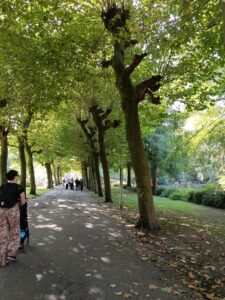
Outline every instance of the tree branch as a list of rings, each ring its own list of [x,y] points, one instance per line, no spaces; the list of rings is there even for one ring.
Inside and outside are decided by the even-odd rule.
[[[6,106],[7,104],[7,99],[0,99],[0,108],[2,108]]]
[[[112,60],[106,60],[102,61],[102,66],[103,68],[107,68],[111,66],[112,66]]]
[[[106,120],[104,125],[103,127],[104,131],[106,131],[111,128],[116,128],[120,125],[120,121],[118,120],[114,120],[112,123],[110,120]]]
[[[36,150],[32,151],[32,154],[36,153],[39,154],[43,152],[43,150],[41,148],[40,150]]]
[[[137,67],[147,55],[147,53],[144,53],[140,55],[134,55],[133,61],[127,69],[126,69],[129,75],[132,74]]]
[[[155,75],[157,76],[153,76],[149,79],[144,81],[138,85],[137,84],[136,89],[137,101],[139,102],[144,100],[146,94],[149,94],[152,99],[152,103],[157,104],[159,104],[159,97],[155,97],[153,94],[153,92],[157,91],[160,87],[160,81],[162,80],[162,76],[160,75]]]

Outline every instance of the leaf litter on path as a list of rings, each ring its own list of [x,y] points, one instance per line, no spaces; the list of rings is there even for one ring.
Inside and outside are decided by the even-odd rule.
[[[203,226],[191,226],[191,222],[190,217],[184,224],[184,218],[187,219],[189,218],[181,216],[176,216],[166,213],[160,213],[162,230],[154,234],[143,231],[137,230],[131,225],[136,223],[138,217],[136,211],[121,211],[111,207],[109,210],[113,210],[113,216],[117,215],[116,220],[122,224],[129,223],[128,230],[132,231],[136,238],[137,246],[137,251],[142,261],[147,263],[151,260],[158,268],[162,269],[166,268],[178,274],[181,279],[182,283],[194,291],[198,299],[221,300],[225,300],[225,237],[211,232]],[[176,282],[174,287],[168,287],[160,288],[164,292],[178,294],[183,293],[182,288],[176,288]],[[153,284],[149,284],[149,289],[156,289]]]

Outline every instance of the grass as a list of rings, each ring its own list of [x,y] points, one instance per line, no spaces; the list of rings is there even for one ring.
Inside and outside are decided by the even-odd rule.
[[[34,199],[38,196],[40,196],[48,192],[49,190],[50,192],[50,189],[44,188],[37,188],[36,191],[37,195],[30,195],[29,192],[30,188],[28,187],[26,187],[26,194],[29,200],[30,199]]]
[[[225,235],[225,210],[212,208],[199,205],[183,201],[176,200],[172,200],[168,198],[163,197],[155,196],[154,201],[157,212],[162,213],[170,214],[179,218],[183,223],[185,218],[185,223],[194,227],[203,227],[208,229],[209,231],[219,233]],[[138,210],[137,195],[135,192],[127,190],[123,190],[124,209],[129,209]],[[113,201],[114,201],[113,205],[119,208],[120,198],[120,188],[113,188],[112,193]]]

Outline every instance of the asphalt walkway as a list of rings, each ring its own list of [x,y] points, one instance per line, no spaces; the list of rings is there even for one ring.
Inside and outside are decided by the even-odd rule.
[[[29,219],[31,239],[31,243],[25,254],[18,252],[18,261],[0,270],[0,300],[81,300],[102,299],[106,300],[117,299],[160,299],[164,300],[177,299],[194,299],[190,291],[181,290],[174,294],[170,292],[170,287],[174,283],[173,274],[158,270],[153,264],[141,260],[136,253],[135,240],[129,231],[122,225],[118,224],[86,193],[60,189],[55,189],[29,203]]]

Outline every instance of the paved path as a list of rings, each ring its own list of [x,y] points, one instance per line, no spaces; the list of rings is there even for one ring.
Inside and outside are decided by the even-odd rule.
[[[143,261],[137,256],[133,238],[123,225],[119,225],[104,212],[86,192],[78,192],[55,189],[29,204],[29,208],[31,240],[31,244],[25,253],[18,253],[18,261],[0,270],[0,300],[61,300],[122,299],[126,298],[135,299],[195,299],[186,291],[181,297],[167,292],[173,281],[171,274],[160,271],[150,263]],[[150,284],[161,288],[149,290]]]

